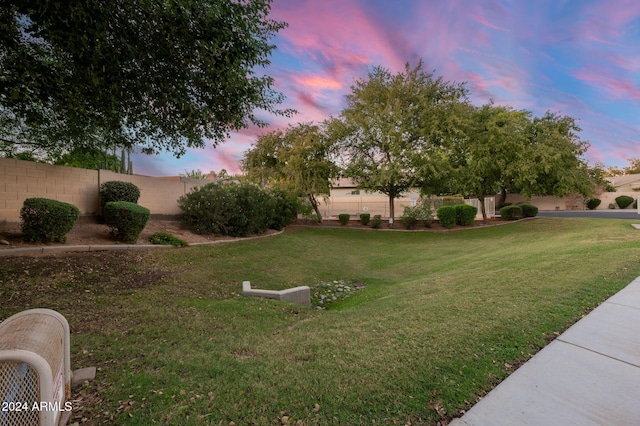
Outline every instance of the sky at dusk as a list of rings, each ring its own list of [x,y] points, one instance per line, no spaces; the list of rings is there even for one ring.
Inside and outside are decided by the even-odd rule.
[[[319,122],[332,115],[337,116],[346,104],[345,97],[356,79],[364,78],[378,64],[396,73],[404,70],[405,62],[415,66],[422,58],[425,70],[452,82],[466,82],[472,104],[483,105],[493,98],[497,104],[531,111],[539,117],[548,110],[576,118],[581,129],[580,138],[592,144],[586,156],[590,163],[601,161],[607,166],[626,166],[629,158],[640,158],[640,0],[273,0],[270,18],[289,23],[272,41],[277,47],[271,57],[271,65],[263,72],[275,78],[275,89],[287,96],[283,107],[296,109],[299,113],[291,118],[262,115],[271,125],[265,129],[251,128],[234,134],[224,143],[215,148],[192,150],[178,160],[168,154],[152,156],[134,155],[134,172],[154,176],[176,175],[190,170],[239,172],[243,154],[261,133],[301,122]]]

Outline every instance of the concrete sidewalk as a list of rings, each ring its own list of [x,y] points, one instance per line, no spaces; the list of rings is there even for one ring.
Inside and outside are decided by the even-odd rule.
[[[475,425],[545,425],[640,425],[640,281],[639,277],[567,330],[517,370],[479,402],[462,417],[451,422],[452,426]]]

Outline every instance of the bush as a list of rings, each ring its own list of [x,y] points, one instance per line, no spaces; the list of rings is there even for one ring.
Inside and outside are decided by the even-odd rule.
[[[419,213],[418,206],[413,207],[405,206],[404,209],[403,214],[400,219],[406,229],[411,229],[415,228],[416,224],[418,223],[418,219]]]
[[[109,202],[105,205],[104,212],[104,217],[106,225],[110,227],[113,234],[116,240],[132,244],[135,244],[140,234],[146,225],[150,215],[150,210],[131,202],[123,201],[116,201],[114,202]]]
[[[186,195],[179,198],[178,203],[183,212],[182,221],[183,226],[198,234],[207,234],[226,235],[239,237],[266,232],[270,226],[274,226],[274,218],[278,203],[270,193],[248,183],[232,184],[211,183],[202,187],[196,188]]]
[[[273,197],[275,204],[273,214],[269,228],[278,230],[282,229],[296,220],[300,203],[297,197],[293,194],[283,190],[275,189],[270,191],[270,195]]]
[[[350,215],[348,214],[339,214],[338,217],[339,221],[341,225],[346,225],[348,224],[350,219]]]
[[[375,229],[377,229],[381,228],[382,224],[382,220],[381,215],[374,215],[374,216],[371,222],[371,227]]]
[[[523,217],[533,217],[537,216],[539,210],[538,209],[535,205],[529,204],[520,204],[519,206],[522,210]]]
[[[633,203],[634,199],[631,197],[626,195],[622,195],[617,197],[616,196],[615,201],[616,203],[620,209],[624,209],[626,208]]]
[[[601,200],[596,198],[587,200],[586,206],[589,210],[593,210],[597,208],[601,203]]]
[[[611,209],[616,209],[616,204],[614,203],[609,203],[608,208]]]
[[[370,214],[368,213],[363,213],[359,215],[360,221],[360,223],[365,226],[369,224],[370,220]]]
[[[22,234],[25,241],[46,243],[51,242],[66,242],[66,234],[69,233],[80,216],[80,212],[78,208],[71,204],[54,200],[42,198],[28,198],[24,202],[20,212]]]
[[[469,226],[473,224],[478,210],[476,207],[466,204],[459,204],[454,206],[456,213],[456,224],[463,226]]]
[[[453,206],[443,206],[437,209],[437,216],[441,224],[446,228],[453,228],[456,222],[456,208]]]
[[[140,191],[138,187],[132,183],[120,181],[109,181],[102,184],[99,191],[101,207],[103,214],[106,203],[116,201],[124,201],[136,204],[140,196]]]
[[[431,228],[434,218],[434,212],[430,201],[424,199],[418,206],[418,212],[419,210],[418,218],[423,224],[426,228]]]
[[[500,209],[500,212],[502,219],[507,221],[512,220],[517,220],[523,218],[523,213],[522,208],[518,205],[509,205],[511,206],[506,206]]]
[[[174,236],[171,234],[164,232],[157,232],[149,237],[149,241],[153,244],[162,245],[172,245],[178,247],[183,247],[188,246],[187,242]]]

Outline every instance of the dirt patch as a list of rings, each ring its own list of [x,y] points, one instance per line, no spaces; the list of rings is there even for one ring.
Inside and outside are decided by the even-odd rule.
[[[78,245],[106,245],[119,244],[114,239],[108,226],[88,219],[81,219],[75,224],[73,229],[67,236],[66,243],[51,243],[46,245],[51,246],[65,245],[69,246]],[[181,227],[178,220],[157,220],[151,219],[140,235],[137,242],[138,245],[150,244],[149,237],[157,232],[166,232],[191,244],[210,242],[232,238],[228,237],[217,237],[213,235],[201,235],[195,234]],[[19,222],[0,222],[0,239],[10,244],[0,244],[0,250],[15,247],[37,247],[44,245],[40,243],[28,243],[23,241]]]

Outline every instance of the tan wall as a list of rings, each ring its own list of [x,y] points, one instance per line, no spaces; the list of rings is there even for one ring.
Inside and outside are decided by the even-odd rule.
[[[188,192],[200,182],[189,182],[175,181],[145,176],[120,174],[104,170],[91,170],[61,166],[4,158],[0,158],[0,220],[19,221],[21,208],[25,199],[36,197],[48,198],[70,203],[78,207],[83,215],[96,215],[99,210],[99,188],[101,183],[116,180],[134,183],[142,191],[138,204],[150,209],[152,214],[176,215],[180,213],[177,202],[178,198]]]
[[[47,164],[11,159],[0,158],[0,219],[13,220],[19,220],[19,213],[25,199],[36,197],[48,198],[70,203],[76,205],[80,210],[82,214],[95,214],[99,208],[97,191],[98,185],[98,171],[67,167],[55,166]]]
[[[522,202],[528,202],[538,207],[540,211],[565,210],[587,210],[582,197],[567,197],[563,198],[553,197],[532,197],[528,199],[517,194],[508,194],[506,202],[516,204]],[[619,191],[615,192],[605,192],[593,197],[601,200],[601,204],[597,208],[597,210],[609,210],[609,204],[615,204],[615,198],[625,194],[637,200],[640,195],[639,191]],[[631,209],[632,207],[626,208]]]

